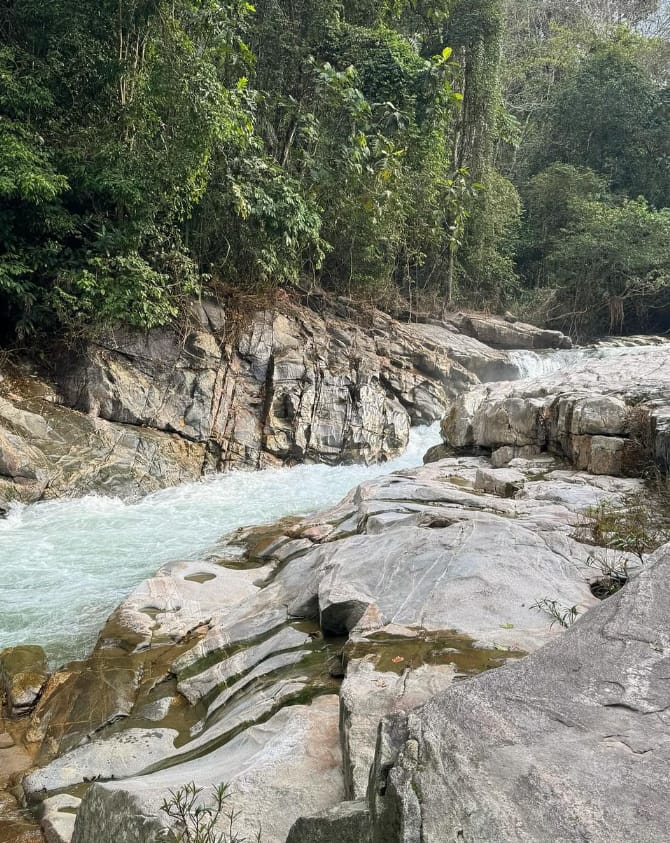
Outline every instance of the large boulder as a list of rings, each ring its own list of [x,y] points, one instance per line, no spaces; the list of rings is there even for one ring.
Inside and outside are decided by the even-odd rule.
[[[373,840],[379,843],[441,843],[452,839],[480,843],[569,843],[573,841],[651,843],[667,838],[670,785],[667,772],[670,756],[668,724],[670,649],[667,620],[670,609],[670,546],[664,546],[649,565],[618,594],[590,611],[559,639],[546,645],[532,656],[447,690],[413,713],[392,717],[383,723],[370,793]]]
[[[479,489],[486,460],[460,457],[364,483],[328,512],[255,530],[242,530],[219,542],[206,562],[173,563],[139,586],[112,615],[91,658],[53,675],[31,720],[30,738],[41,743],[40,767],[24,779],[24,792],[32,803],[65,791],[81,799],[74,835],[75,843],[153,841],[167,818],[159,809],[170,793],[192,781],[206,788],[226,781],[230,786],[230,806],[242,811],[238,833],[252,838],[261,821],[264,843],[284,843],[293,823],[293,839],[323,839],[321,824],[353,840],[368,820],[360,804],[374,757],[379,720],[390,714],[408,712],[457,681],[520,657],[562,634],[552,617],[532,605],[548,596],[581,612],[598,603],[589,586],[597,574],[589,564],[591,550],[573,537],[585,508],[639,488],[638,480],[596,478],[559,468],[550,461],[530,462]]]
[[[615,349],[604,356],[584,359],[555,373],[517,383],[496,384],[478,387],[455,399],[443,420],[442,429],[446,443],[458,452],[490,451],[497,466],[517,457],[548,450],[566,457],[579,469],[602,475],[640,475],[654,459],[666,471],[668,466],[668,419],[670,415],[670,346]]]
[[[558,331],[542,329],[535,326],[512,319],[506,319],[499,317],[459,313],[449,316],[449,322],[464,333],[494,348],[515,349],[568,349],[572,347],[571,338]]]

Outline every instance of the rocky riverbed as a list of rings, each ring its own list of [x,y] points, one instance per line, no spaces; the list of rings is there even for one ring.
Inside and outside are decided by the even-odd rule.
[[[233,467],[258,468],[304,462],[333,464],[383,462],[403,452],[412,426],[440,420],[449,401],[478,382],[518,376],[518,369],[504,348],[551,348],[570,344],[562,334],[495,319],[459,320],[428,325],[404,325],[377,311],[362,314],[346,302],[304,305],[286,303],[283,308],[232,316],[219,304],[205,301],[192,305],[189,324],[182,331],[116,332],[75,350],[55,351],[39,371],[23,360],[0,369],[0,501],[34,500],[93,492],[132,497]],[[477,335],[500,340],[500,348],[484,344]]]
[[[603,536],[603,520],[651,503],[659,526],[653,538],[661,542],[665,499],[635,475],[655,463],[662,472],[663,359],[670,364],[670,351],[653,348],[634,352],[636,365],[618,366],[619,384],[613,383],[610,357],[553,375],[545,382],[506,383],[443,391],[445,449],[434,462],[364,482],[328,511],[226,535],[198,559],[171,563],[137,587],[109,618],[89,659],[67,665],[45,681],[20,742],[31,750],[21,782],[22,799],[40,816],[48,843],[152,843],[170,821],[163,801],[189,782],[206,789],[226,781],[237,835],[270,843],[412,843],[531,841],[657,841],[666,831],[669,690],[667,686],[670,546],[623,549]],[[593,460],[601,436],[635,444],[635,456],[605,474]],[[603,601],[602,582],[616,570],[630,580],[619,593]],[[588,461],[578,456],[577,437],[590,437]],[[19,675],[6,668],[4,682],[10,692]],[[451,330],[443,325],[420,328],[427,335]],[[568,422],[558,408],[571,407]]]

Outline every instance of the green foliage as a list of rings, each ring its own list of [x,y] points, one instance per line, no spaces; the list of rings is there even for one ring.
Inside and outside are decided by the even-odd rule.
[[[551,624],[552,628],[557,622],[562,628],[567,628],[571,626],[577,618],[579,611],[577,606],[567,607],[559,603],[559,601],[545,597],[530,606],[531,609],[544,613],[551,618]]]
[[[631,27],[656,10],[656,2],[562,4],[548,0],[538,4],[513,0],[508,8],[509,44],[503,75],[507,98],[519,128],[516,148],[503,144],[498,150],[501,167],[518,184],[526,211],[516,262],[520,277],[519,299],[527,301],[527,310],[581,336],[665,327],[670,309],[668,218],[670,199],[670,100],[667,89],[668,43],[657,37],[645,37]]]
[[[639,52],[640,40],[624,29],[617,29],[611,39],[596,43],[575,69],[555,91],[548,105],[544,130],[540,136],[541,150],[536,151],[539,162],[562,161],[591,169],[606,179],[612,191],[624,193],[632,197],[642,195],[656,207],[670,205],[670,100],[664,88],[659,86],[641,62]]]
[[[253,839],[239,834],[238,827],[240,814],[228,806],[230,798],[227,785],[223,784],[213,789],[211,802],[207,803],[202,798],[203,790],[192,782],[171,793],[169,798],[164,800],[161,809],[173,823],[173,827],[165,830],[162,839],[168,843],[261,843],[262,838],[260,829]]]
[[[635,557],[636,567],[645,563],[647,555],[670,539],[670,531],[667,515],[667,496],[651,490],[651,503],[649,494],[633,493],[617,499],[606,499],[586,511],[578,532],[578,539],[604,549],[595,551],[589,556],[588,565],[598,571],[600,577],[590,586],[594,595],[603,599],[619,591],[629,579],[632,572],[631,557]]]
[[[591,0],[587,5],[545,0],[383,0],[269,0],[256,6],[243,0],[16,0],[0,9],[0,341],[11,343],[36,331],[84,334],[119,323],[148,328],[178,319],[184,300],[202,291],[268,291],[280,285],[314,285],[381,303],[405,296],[411,313],[458,304],[502,310],[520,301],[545,302],[549,321],[585,333],[660,325],[670,314],[667,235],[670,198],[670,97],[667,86],[670,45],[658,34],[643,37],[639,28],[657,5],[653,0]]]
[[[177,318],[182,300],[202,287],[262,289],[309,280],[331,289],[372,296],[391,288],[410,293],[442,288],[457,249],[463,248],[477,174],[491,153],[491,118],[499,45],[500,2],[416,4],[402,0],[381,4],[344,4],[328,0],[273,0],[255,7],[241,0],[113,0],[18,0],[0,12],[0,30],[10,34],[0,56],[2,77],[0,187],[5,203],[0,218],[6,249],[0,268],[0,304],[12,329],[25,333],[38,328],[79,333],[121,322],[148,328]],[[445,42],[450,36],[456,41],[458,62]]]
[[[662,518],[661,511],[650,504],[649,496],[638,493],[631,493],[617,500],[607,499],[586,511],[579,533],[581,539],[598,546],[632,554],[643,563],[646,555],[670,540],[670,530],[667,523],[667,518]]]
[[[642,320],[644,309],[650,307],[670,286],[670,209],[655,211],[643,198],[631,199],[614,196],[608,190],[604,181],[589,170],[578,169],[570,165],[554,164],[531,180],[527,195],[528,219],[526,233],[527,252],[525,256],[526,270],[537,286],[551,287],[554,291],[553,308],[548,317],[568,326],[576,333],[601,332],[621,333],[626,326],[626,319],[631,310],[637,323]]]

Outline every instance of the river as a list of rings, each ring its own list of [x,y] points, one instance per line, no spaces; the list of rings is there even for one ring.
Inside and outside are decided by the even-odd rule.
[[[169,561],[198,558],[224,534],[241,526],[269,522],[285,516],[304,514],[334,505],[355,485],[379,475],[421,464],[424,453],[440,440],[438,423],[428,427],[414,428],[406,453],[391,462],[370,466],[346,466],[304,465],[291,468],[229,473],[157,492],[135,502],[93,495],[78,499],[53,500],[29,506],[15,505],[0,523],[0,648],[29,643],[44,646],[53,667],[70,659],[84,656],[93,644],[106,617],[134,586]],[[636,353],[640,348],[609,348],[540,353],[523,351],[510,353],[522,377],[538,377],[577,362],[587,356]]]

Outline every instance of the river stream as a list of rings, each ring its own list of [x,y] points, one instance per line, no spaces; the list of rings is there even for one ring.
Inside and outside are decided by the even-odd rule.
[[[429,427],[413,428],[408,448],[401,457],[381,465],[328,467],[324,465],[305,465],[289,468],[230,473],[154,493],[136,502],[92,495],[79,499],[54,500],[29,506],[15,505],[0,523],[0,648],[28,643],[44,646],[52,665],[86,655],[107,615],[141,580],[153,574],[164,562],[198,558],[223,535],[241,526],[273,521],[285,516],[306,514],[336,504],[353,486],[379,475],[421,464],[424,453],[440,440],[438,423]],[[586,356],[636,353],[640,348],[610,348],[538,353],[530,351],[511,352],[510,357],[518,366],[520,377],[538,377],[578,362]]]

